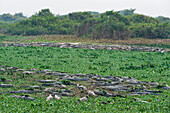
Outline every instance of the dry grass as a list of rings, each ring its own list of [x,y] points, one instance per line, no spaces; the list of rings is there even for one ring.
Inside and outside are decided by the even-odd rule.
[[[86,43],[94,43],[109,44],[163,44],[170,45],[170,39],[152,39],[136,38],[124,40],[120,40],[104,39],[95,39],[80,37],[82,38],[77,37],[73,35],[41,35],[39,36],[33,36],[33,37],[28,39],[27,41],[34,42],[61,42],[71,42]]]
[[[94,39],[83,37],[77,37],[73,35],[48,35],[30,36],[12,36],[0,35],[0,43],[20,43],[20,42],[24,43],[37,42],[44,42],[61,43],[72,43],[87,44],[104,45],[131,45],[148,46],[155,47],[166,48],[170,48],[170,39],[153,39],[137,38],[122,40],[103,39]]]

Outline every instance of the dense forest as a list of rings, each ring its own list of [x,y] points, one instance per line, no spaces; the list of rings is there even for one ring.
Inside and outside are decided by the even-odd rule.
[[[70,13],[67,15],[55,15],[51,13],[49,9],[42,9],[42,10],[28,18],[27,18],[21,13],[17,13],[13,15],[7,14],[0,15],[0,32],[4,34],[15,35],[46,35],[50,34],[75,35],[79,37],[87,37],[95,39],[107,38],[112,39],[122,39],[142,37],[145,38],[170,38],[170,18],[168,18],[161,16],[155,18],[140,14],[136,14],[134,13],[135,9],[128,9],[120,11],[106,11],[105,13],[91,12],[76,12]]]
[[[15,23],[26,19],[27,17],[24,16],[23,13],[16,13],[13,15],[12,15],[8,13],[6,14],[4,14],[0,15],[0,26],[6,25],[11,23]]]

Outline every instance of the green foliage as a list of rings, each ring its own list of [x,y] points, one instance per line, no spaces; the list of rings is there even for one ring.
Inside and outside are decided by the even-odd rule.
[[[3,21],[1,20],[6,21],[14,21],[16,19],[10,14],[4,14],[0,16],[0,20]]]
[[[73,24],[75,23],[71,22],[72,21],[67,18],[63,18],[65,19],[59,17],[55,17],[49,10],[50,9],[43,9],[36,15],[34,15],[28,19],[12,25],[9,25],[11,26],[7,28],[6,33],[9,33],[13,35],[36,35],[53,34],[73,34]]]
[[[25,15],[24,17],[22,13],[15,13],[14,15],[8,14],[4,14],[0,15],[0,33],[4,33],[6,30],[10,25],[10,24],[19,22],[26,19]]]
[[[7,25],[5,22],[1,21],[0,22],[0,34],[2,31],[3,33]]]
[[[91,19],[87,19],[82,22],[82,23],[75,26],[75,35],[79,36],[78,37],[84,36],[87,37],[92,35],[90,34],[94,31],[95,27],[99,24],[99,19],[97,18],[89,18]]]
[[[21,13],[15,13],[14,15],[15,17],[19,17],[26,18],[23,14],[24,13],[19,12]]]
[[[70,17],[68,18],[77,22],[80,22],[87,19],[88,18],[92,18],[92,15],[88,12],[77,12],[73,13],[69,13],[68,16]]]
[[[125,16],[129,15],[133,15],[135,10],[137,9],[126,9],[124,10],[119,11],[119,14],[125,15]]]
[[[23,20],[26,19],[25,15],[24,17],[22,13],[16,13],[13,15],[12,15],[8,13],[9,14],[4,14],[0,15],[0,20],[1,22],[10,23],[15,23]]]
[[[96,16],[101,14],[98,12],[92,11],[88,11],[88,13],[89,13]]]
[[[47,17],[54,16],[50,11],[49,9],[41,9],[43,10],[39,11],[38,16],[43,17]]]
[[[169,23],[170,25],[170,18],[161,16],[159,16],[155,18],[161,22],[165,23]]]
[[[124,39],[129,37],[128,34],[128,30],[126,26],[127,25],[129,24],[128,19],[121,15],[116,12],[110,11],[104,12],[106,13],[101,14],[101,18],[89,19],[84,21],[79,25],[77,26],[75,34],[77,34],[77,36],[89,36],[95,39],[107,38],[108,39]]]
[[[92,73],[104,75],[106,76],[111,74],[115,76],[130,76],[142,81],[155,81],[159,83],[165,83],[170,84],[169,72],[169,53],[146,52],[132,51],[119,51],[99,50],[77,49],[60,48],[44,47],[0,47],[0,61],[1,65],[5,65],[27,69],[33,68],[44,69],[45,65],[50,66],[51,70],[63,71],[76,74],[79,73],[83,73],[85,74]],[[16,87],[12,88],[0,88],[0,92],[2,92],[2,95],[0,95],[0,112],[6,113],[25,112],[54,112],[61,113],[65,112],[69,113],[78,112],[103,112],[101,113],[109,112],[107,113],[114,112],[169,112],[169,91],[165,90],[159,89],[163,85],[159,85],[157,88],[164,92],[159,95],[138,95],[132,96],[128,95],[123,97],[107,97],[99,96],[95,98],[91,97],[86,101],[78,103],[78,99],[81,97],[63,97],[59,100],[53,99],[49,101],[46,101],[47,94],[44,98],[44,93],[28,94],[15,94],[19,95],[36,98],[37,99],[33,101],[19,98],[14,98],[10,97],[11,94],[5,94],[5,92],[10,91],[22,90],[26,89],[22,86],[32,86],[36,84],[38,80],[42,80],[44,76],[41,74],[25,75],[21,73],[11,75],[5,72],[0,74],[0,78],[3,78],[12,80],[11,82],[3,81],[0,83],[5,84],[12,84]],[[50,79],[55,80],[57,76],[46,75],[46,77],[50,77]],[[92,69],[88,69],[89,66],[98,68],[96,70]],[[107,93],[105,90],[99,89],[105,94]],[[58,92],[62,93],[62,90],[58,90]],[[42,90],[45,88],[41,87],[39,88]],[[122,71],[120,67],[124,67]],[[33,90],[31,87],[29,90]]]
[[[166,83],[169,85],[170,78],[169,77],[170,70],[169,69],[169,61],[170,57],[168,52],[163,53],[153,52],[127,51],[120,51],[98,50],[78,49],[64,48],[42,47],[0,47],[0,64],[5,65],[22,68],[23,69],[37,68],[38,70],[42,70],[48,67],[50,70],[57,71],[67,72],[71,74],[75,74],[80,73],[84,74],[93,73],[106,76],[111,74],[115,76],[126,76],[133,77],[139,80],[143,81],[154,81],[160,83]],[[22,86],[32,86],[36,84],[38,80],[41,80],[49,77],[53,80],[56,80],[56,76],[47,75],[42,77],[42,74],[25,75],[21,73],[16,74],[11,71],[7,72],[0,72],[1,84],[12,84],[16,87],[7,89],[5,88],[0,88],[0,92],[2,92],[2,95],[0,95],[0,112],[11,112],[9,113],[18,112],[82,112],[89,112],[93,111],[98,112],[118,112],[116,111],[125,112],[169,112],[169,91],[160,89],[163,85],[159,85],[157,88],[164,93],[160,95],[141,95],[131,96],[127,95],[125,98],[119,97],[90,97],[88,101],[78,103],[79,97],[63,97],[59,100],[53,99],[49,101],[45,101],[46,97],[43,96],[43,93],[29,94],[25,94],[23,96],[37,98],[33,101],[10,97],[9,94],[5,94],[5,92],[10,91],[22,90],[26,89],[29,90],[33,90],[33,88],[25,88]],[[63,83],[70,84],[70,81],[65,80]],[[104,90],[100,90],[105,94],[108,93]],[[58,92],[62,93],[62,90],[58,90]],[[39,89],[43,90],[43,86]],[[86,92],[81,91],[82,94]],[[23,95],[21,94],[15,94],[18,95]],[[141,102],[143,101],[147,103]],[[9,81],[6,80],[13,80]]]
[[[16,35],[32,35],[59,34],[66,35],[70,34],[73,35],[73,34],[79,37],[90,37],[94,39],[124,39],[136,37],[153,38],[169,38],[170,34],[170,24],[163,24],[159,22],[162,21],[166,22],[169,20],[168,19],[160,17],[159,17],[158,21],[157,19],[140,14],[134,14],[135,9],[132,9],[128,10],[128,9],[116,12],[112,10],[113,11],[107,11],[104,13],[100,14],[97,12],[76,12],[70,13],[67,15],[59,16],[55,16],[55,15],[51,13],[49,9],[42,9],[41,11],[27,19],[21,21],[10,25],[5,25],[4,23],[0,24],[0,31],[7,34]],[[13,16],[9,14],[5,14],[1,16],[6,20],[10,21],[14,21],[15,19],[14,17],[20,18],[24,17],[22,13],[18,13]]]
[[[1,107],[0,105],[1,112],[8,112],[12,113],[21,112],[40,112],[65,113],[69,113],[78,112],[78,113],[82,112],[89,113],[94,112],[99,113],[103,113],[108,112],[106,113],[119,112],[160,112],[158,113],[166,112],[164,113],[169,112],[169,96],[167,92],[166,94],[160,95],[152,95],[137,96],[135,97],[129,96],[126,98],[117,97],[113,98],[109,97],[103,97],[91,98],[87,101],[82,102],[78,104],[78,98],[67,97],[63,97],[61,100],[57,100],[53,99],[48,102],[45,101],[46,98],[38,98],[34,101],[12,98],[6,95],[0,96],[1,100]],[[148,102],[148,103],[141,102],[137,100],[137,98]],[[110,101],[112,103],[104,104],[101,103]],[[147,101],[151,100],[151,102]]]
[[[0,47],[0,61],[1,65],[5,65],[18,67],[22,69],[26,69],[35,68],[39,70],[48,69],[56,71],[67,72],[73,74],[81,73],[84,74],[93,73],[107,76],[112,75],[116,76],[120,75],[125,76],[129,76],[142,80],[151,81],[164,82],[168,83],[169,79],[167,76],[170,72],[168,66],[169,68],[169,53],[163,53],[163,54],[155,52],[150,52],[128,51],[121,51],[99,50],[76,49],[63,48],[41,47],[18,47],[20,48],[12,47]],[[67,84],[70,81],[66,81]],[[11,72],[8,74],[12,74]]]
[[[132,21],[134,23],[159,23],[159,21],[157,19],[150,17],[140,14],[135,14],[129,17],[130,21]]]
[[[134,24],[128,28],[132,31],[132,35],[130,36],[134,37],[138,37],[151,38],[168,38],[169,33],[170,35],[170,30],[168,24],[164,24],[160,23],[161,24],[144,23],[139,23],[141,24]]]

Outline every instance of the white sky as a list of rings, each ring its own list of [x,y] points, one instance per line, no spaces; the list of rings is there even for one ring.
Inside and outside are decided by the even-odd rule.
[[[6,13],[10,13],[12,14],[20,12],[23,12],[25,16],[30,16],[41,10],[41,9],[48,8],[50,9],[52,13],[61,15],[66,14],[73,12],[82,11],[97,11],[101,13],[106,11],[113,10],[113,9],[116,11],[126,9],[134,8],[136,9],[135,13],[145,14],[146,15],[155,17],[161,15],[166,17],[170,17],[170,0],[0,0],[0,14]]]

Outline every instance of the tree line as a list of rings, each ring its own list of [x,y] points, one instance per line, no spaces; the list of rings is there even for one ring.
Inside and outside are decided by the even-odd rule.
[[[45,35],[54,34],[71,35],[75,35],[79,37],[87,37],[95,39],[101,39],[105,38],[110,39],[120,39],[135,38],[139,37],[148,38],[169,38],[170,36],[170,19],[165,17],[160,16],[156,18],[155,18],[140,14],[136,14],[134,13],[135,9],[128,9],[120,11],[106,11],[105,13],[91,12],[76,12],[70,13],[67,15],[63,15],[61,16],[52,14],[49,9],[43,9],[37,13],[29,18],[24,17],[22,13],[19,13],[13,16],[20,18],[22,20],[11,19],[11,21],[15,21],[15,22],[4,24],[1,18],[2,16],[1,14],[0,19],[0,32],[5,33],[3,34],[18,35]],[[10,22],[10,18],[7,18],[8,16],[3,20],[9,20]]]

